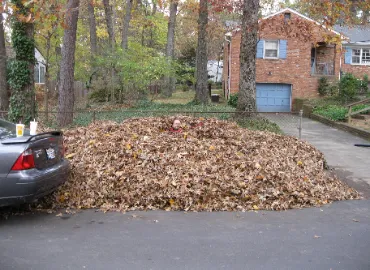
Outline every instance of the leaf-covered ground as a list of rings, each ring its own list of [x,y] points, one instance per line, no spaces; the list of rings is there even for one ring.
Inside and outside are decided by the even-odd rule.
[[[130,119],[120,124],[112,122],[99,122],[86,127],[81,127],[66,131],[65,140],[67,155],[72,165],[72,172],[69,180],[48,199],[55,207],[88,208],[100,208],[104,210],[121,210],[154,209],[200,211],[225,211],[262,209],[279,210],[322,205],[338,200],[355,199],[359,197],[357,192],[324,171],[324,155],[309,144],[290,137],[267,132],[255,131],[241,128],[235,123],[213,119],[180,117],[183,128],[183,132],[177,133],[168,131],[175,117],[151,118]]]

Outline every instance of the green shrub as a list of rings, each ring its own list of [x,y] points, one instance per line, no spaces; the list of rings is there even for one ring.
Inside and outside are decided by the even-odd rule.
[[[364,109],[368,107],[370,107],[370,105],[368,104],[358,104],[360,105],[356,105],[352,107],[352,111],[354,112]],[[370,110],[362,112],[362,114],[366,114],[370,112]]]
[[[237,107],[238,99],[238,94],[231,94],[229,99],[228,101],[228,105],[233,107],[235,108]]]
[[[348,113],[348,109],[344,107],[335,105],[329,105],[323,107],[315,108],[313,112],[316,114],[323,116],[334,121],[344,121],[346,118],[346,114]]]
[[[102,88],[95,90],[89,94],[89,100],[99,103],[100,102],[106,102],[108,97],[107,90]]]
[[[319,80],[319,82],[318,91],[321,96],[325,96],[329,93],[330,89],[330,85],[326,77],[321,77]]]
[[[354,75],[350,73],[346,73],[341,79],[339,83],[339,94],[342,99],[342,100],[346,102],[353,99],[357,94],[359,90],[360,86],[360,80],[357,79]]]
[[[331,84],[329,88],[329,93],[327,93],[331,96],[337,96],[339,92],[339,87],[338,82],[335,82]]]

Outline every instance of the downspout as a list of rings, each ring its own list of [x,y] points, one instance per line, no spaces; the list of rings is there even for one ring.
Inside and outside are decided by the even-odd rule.
[[[339,82],[341,78],[342,65],[342,61],[343,49],[342,43],[340,46],[340,55],[339,70]]]
[[[225,35],[225,39],[228,43],[229,48],[228,51],[228,55],[229,53],[228,58],[228,89],[226,99],[228,100],[230,98],[231,88],[231,39],[229,40],[227,39],[227,35]]]

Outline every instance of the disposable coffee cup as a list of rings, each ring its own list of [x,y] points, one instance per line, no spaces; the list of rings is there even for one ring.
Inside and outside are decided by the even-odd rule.
[[[24,134],[25,125],[23,124],[16,124],[16,136],[18,137],[22,137]]]
[[[37,124],[39,124],[35,121],[31,121],[30,124],[30,135],[33,136],[31,135],[36,135],[37,133]]]

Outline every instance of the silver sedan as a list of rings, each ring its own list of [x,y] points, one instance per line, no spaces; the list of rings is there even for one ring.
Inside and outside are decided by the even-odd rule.
[[[0,118],[0,206],[14,205],[31,202],[50,193],[67,180],[70,167],[68,162],[64,157],[64,149],[62,132],[56,131],[39,134],[33,136],[29,135],[29,130],[25,130],[24,136],[20,137],[15,136],[16,129],[15,125]]]

